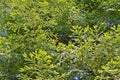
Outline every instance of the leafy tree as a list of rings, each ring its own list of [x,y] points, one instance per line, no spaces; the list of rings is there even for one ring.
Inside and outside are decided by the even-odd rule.
[[[120,36],[119,38],[120,32],[119,24],[120,22],[119,18],[120,14],[120,7],[119,0],[61,0],[1,0],[0,3],[0,43],[0,79],[3,80],[32,79],[32,80],[36,79],[41,80],[45,78],[47,80],[73,80],[75,76],[80,79],[88,80],[99,79],[119,79],[119,54],[120,42],[119,44]]]

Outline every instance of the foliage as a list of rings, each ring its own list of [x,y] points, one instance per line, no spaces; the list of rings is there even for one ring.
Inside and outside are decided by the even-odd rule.
[[[120,24],[120,4],[119,0],[1,0],[0,3],[0,61],[0,80],[18,80],[16,79],[25,80],[65,80],[72,80],[76,77],[80,79],[86,80],[109,79],[114,79],[116,80],[120,78],[120,67],[119,69],[120,62],[119,58],[120,54]]]
[[[108,62],[107,63],[106,65],[103,65],[101,70],[98,70],[98,71],[100,74],[101,75],[96,77],[96,78],[105,79],[113,79],[117,80],[120,79],[120,66],[119,68],[120,62],[120,56],[116,56],[118,57],[115,57]],[[113,59],[114,59],[114,60],[113,61]]]
[[[58,76],[59,73],[58,73],[56,69],[57,69],[57,66],[53,64],[53,61],[52,56],[48,55],[45,51],[39,50],[39,52],[35,52],[28,54],[24,53],[23,55],[25,59],[25,66],[22,68],[20,68],[20,75],[18,76],[20,80],[27,80],[25,79],[30,80],[34,80],[32,79],[37,80],[43,80],[41,79],[50,80],[59,80],[57,79],[64,77],[62,76]]]

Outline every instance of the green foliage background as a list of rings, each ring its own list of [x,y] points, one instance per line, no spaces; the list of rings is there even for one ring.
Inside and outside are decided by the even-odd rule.
[[[119,80],[120,78],[120,24],[120,0],[0,0],[0,80],[74,80],[75,77],[77,77],[81,80]]]

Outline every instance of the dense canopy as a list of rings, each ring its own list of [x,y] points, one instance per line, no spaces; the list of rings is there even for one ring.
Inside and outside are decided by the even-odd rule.
[[[0,0],[0,80],[119,80],[120,78],[120,0]]]

